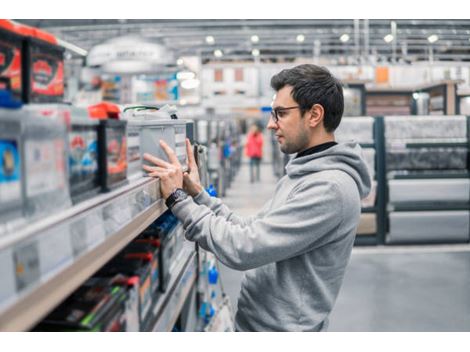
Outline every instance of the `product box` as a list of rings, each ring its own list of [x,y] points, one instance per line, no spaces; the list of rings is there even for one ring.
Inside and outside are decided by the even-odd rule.
[[[140,129],[140,154],[144,164],[153,165],[143,159],[143,154],[146,153],[153,155],[161,159],[168,161],[168,157],[160,145],[160,140],[164,140],[175,152],[179,161],[185,170],[187,169],[186,150],[185,144],[187,124],[185,120],[178,120],[175,113],[177,111],[167,106],[161,108],[146,106],[131,107],[124,109],[124,118],[128,120],[129,128],[136,129]]]
[[[68,138],[69,170],[69,174],[70,190],[73,203],[76,203],[94,196],[100,191],[98,142],[98,130],[99,122],[95,120],[91,120],[86,113],[86,110],[80,111],[72,109],[72,117],[69,125]]]
[[[8,83],[4,87],[0,86],[0,89],[10,89],[16,99],[21,100],[22,94],[22,68],[21,64],[22,60],[22,55],[23,37],[15,32],[14,24],[7,20],[0,20],[0,77],[7,79]]]
[[[24,180],[22,157],[22,130],[21,121],[23,109],[5,109],[0,107],[0,181],[0,224],[4,225],[17,219],[22,217],[24,204],[22,188],[23,178]],[[6,230],[0,225],[0,234]]]
[[[124,257],[127,259],[141,259],[150,263],[151,269],[151,283],[152,299],[155,300],[157,291],[159,287],[159,254],[160,242],[159,240],[143,239],[136,239],[127,246],[124,250]]]
[[[23,167],[26,208],[26,213],[28,217],[38,217],[68,208],[71,204],[69,189],[67,157],[67,132],[65,122],[59,118],[49,117],[42,116],[31,109],[28,118],[22,119],[23,141]]]
[[[177,241],[175,229],[178,223],[178,221],[169,210],[161,216],[140,235],[137,239],[148,239],[159,240],[160,244],[159,259],[159,270],[160,274],[159,279],[159,287],[161,292],[165,292],[171,277],[171,268],[177,255]]]
[[[125,331],[125,314],[124,303],[127,298],[126,290],[121,286],[114,283],[114,278],[96,278],[94,277],[89,279],[50,314],[33,330],[38,331],[82,331],[86,332],[97,331]]]
[[[139,278],[138,286],[139,306],[139,316],[140,326],[144,326],[146,321],[150,316],[152,303],[151,280],[151,273],[152,269],[150,261],[139,258],[125,258],[125,252],[121,252],[104,266],[96,275],[99,277],[112,277],[118,274],[128,276],[135,276]]]
[[[140,132],[141,130],[139,126],[135,124],[129,123],[127,126],[127,155],[128,165],[127,178],[130,180],[142,177],[144,175],[142,167],[140,147]]]
[[[111,119],[99,120],[98,146],[100,182],[103,191],[105,192],[123,185],[127,183],[127,138],[126,128],[127,122],[125,121]]]
[[[64,63],[63,58],[64,48],[57,45],[53,36],[39,35],[41,31],[35,30],[36,37],[28,37],[24,40],[23,49],[23,61],[22,65],[23,75],[23,102],[28,103],[45,103],[62,102],[64,94]]]

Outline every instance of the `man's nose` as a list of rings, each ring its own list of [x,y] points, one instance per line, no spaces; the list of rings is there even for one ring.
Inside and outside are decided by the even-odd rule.
[[[278,125],[274,122],[274,120],[272,116],[271,115],[268,121],[267,127],[268,129],[272,129],[274,130],[278,129]]]

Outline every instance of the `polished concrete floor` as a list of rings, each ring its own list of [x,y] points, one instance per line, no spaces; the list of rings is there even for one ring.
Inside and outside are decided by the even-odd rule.
[[[444,246],[386,247],[355,248],[352,255],[338,299],[331,315],[329,331],[470,331],[470,246],[466,245]],[[247,216],[255,214],[272,194],[276,181],[269,163],[261,164],[261,182],[252,184],[249,180],[248,164],[245,162],[224,199],[225,203],[238,214]],[[231,299],[235,311],[243,273],[221,266],[221,276],[225,291]]]

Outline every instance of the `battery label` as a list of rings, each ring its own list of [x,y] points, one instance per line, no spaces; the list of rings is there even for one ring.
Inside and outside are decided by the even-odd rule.
[[[39,95],[54,96],[62,96],[64,93],[64,78],[63,80],[64,71],[63,62],[52,56],[40,53],[35,53],[32,58],[32,71],[31,75],[32,83],[32,92]]]
[[[19,152],[17,142],[13,140],[0,140],[0,203],[10,202],[21,198],[21,161]]]
[[[64,143],[60,140],[54,141],[25,141],[25,152],[26,158],[25,162],[27,178],[26,179],[26,193],[28,197],[32,197],[64,188],[65,171],[63,154],[64,148]]]
[[[10,81],[11,90],[17,93],[21,93],[21,52],[19,48],[4,41],[0,40],[0,76],[8,77]]]

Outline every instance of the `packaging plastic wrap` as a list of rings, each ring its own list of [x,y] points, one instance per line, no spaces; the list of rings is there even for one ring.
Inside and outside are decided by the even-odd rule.
[[[390,180],[388,181],[389,191],[389,200],[391,203],[404,202],[433,202],[437,203],[448,202],[470,202],[470,179],[457,179],[451,178],[449,179],[426,179],[412,180],[402,179]]]
[[[417,211],[415,212],[393,212],[389,213],[389,232],[387,236],[387,243],[425,242],[436,241],[442,242],[457,241],[469,241],[470,211]]]
[[[463,147],[449,148],[450,147],[429,148],[415,148],[409,149],[395,148],[391,148],[387,150],[386,156],[387,170],[439,170],[454,169],[461,170],[467,168],[468,156],[468,149]]]
[[[343,117],[339,126],[335,131],[335,138],[337,142],[342,142],[355,141],[359,143],[366,143],[370,144],[374,143],[374,133],[373,135],[374,118],[370,117]]]
[[[385,134],[386,140],[396,139],[401,140],[409,140],[418,139],[422,141],[429,140],[443,141],[447,140],[451,141],[457,139],[467,140],[467,122],[465,116],[387,116],[384,118],[385,124]]]
[[[1,159],[0,168],[0,234],[7,231],[7,223],[11,223],[22,217],[24,203],[22,189],[22,184],[24,177],[22,169],[23,165],[22,151],[21,120],[24,114],[23,110],[0,109],[0,155]]]
[[[22,120],[24,137],[23,140],[24,179],[26,202],[26,214],[30,217],[36,218],[44,215],[48,215],[56,211],[68,208],[71,204],[68,179],[67,150],[67,141],[66,126],[63,120],[59,118],[38,116],[32,112],[29,116]]]

